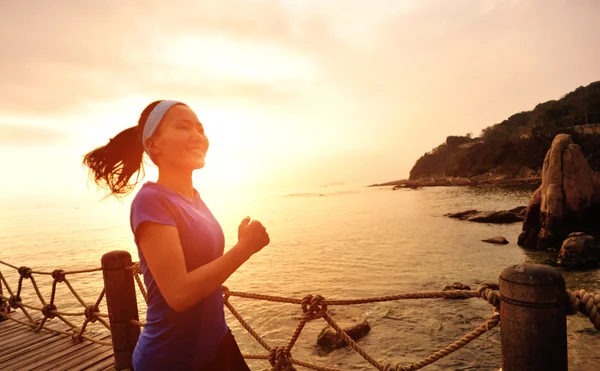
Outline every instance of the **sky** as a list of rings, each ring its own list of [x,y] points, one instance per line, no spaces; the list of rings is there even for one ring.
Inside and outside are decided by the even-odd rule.
[[[381,0],[359,1],[296,0],[266,1],[242,0],[201,1],[197,0],[145,1],[90,0],[20,1],[0,0],[0,192],[3,196],[88,194],[96,189],[81,164],[82,156],[136,122],[145,105],[157,99],[176,99],[188,103],[202,121],[211,142],[206,168],[194,175],[197,188],[217,189],[302,185],[313,186],[344,182],[363,185],[405,178],[417,159],[452,135],[479,134],[481,130],[547,100],[557,99],[573,89],[600,79],[600,33],[597,25],[600,1],[536,0]],[[156,169],[149,167],[146,180],[155,180]]]

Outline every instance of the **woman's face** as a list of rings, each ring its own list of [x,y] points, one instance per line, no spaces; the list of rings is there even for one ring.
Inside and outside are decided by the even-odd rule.
[[[195,113],[187,106],[179,104],[170,108],[164,116],[162,121],[153,136],[147,139],[147,144],[150,150],[152,160],[159,168],[165,166],[179,170],[191,170],[203,168],[205,164],[205,158],[209,145],[208,139],[204,132],[203,126],[198,119]]]

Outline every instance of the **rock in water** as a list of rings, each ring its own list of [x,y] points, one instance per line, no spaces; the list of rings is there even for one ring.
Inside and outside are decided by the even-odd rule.
[[[479,213],[479,211],[472,209],[473,210],[461,211],[463,212],[451,213],[445,215],[449,217],[451,218],[454,218],[462,220],[466,220],[469,217],[475,215]]]
[[[520,207],[506,211],[485,211],[471,210],[455,213],[446,214],[447,217],[474,222],[496,224],[508,224],[522,221],[524,220],[523,209]]]
[[[573,143],[570,135],[560,134],[554,138],[552,145],[545,158],[542,171],[542,184],[534,193],[527,207],[522,232],[518,240],[518,244],[526,248],[539,249],[558,249],[570,233],[576,231],[583,231],[590,234],[597,234],[600,230],[599,218],[600,202],[600,175],[592,171],[579,146]]]
[[[481,241],[493,244],[507,244],[510,242],[505,238],[501,236],[499,236],[491,238],[487,239]]]
[[[598,265],[600,255],[600,248],[597,247],[593,237],[581,232],[570,233],[568,238],[563,243],[556,263],[567,268],[585,268]]]
[[[523,218],[517,214],[509,211],[498,211],[494,212],[483,212],[473,216],[466,219],[469,221],[482,223],[503,224],[508,224],[523,221]]]
[[[459,282],[455,282],[452,284],[448,285],[444,287],[443,291],[462,290],[470,290],[470,287],[467,285],[463,284]]]
[[[327,326],[320,333],[317,340],[317,344],[320,350],[325,353],[329,353],[337,349],[347,346],[347,344],[331,327]],[[362,320],[362,322],[347,327],[343,326],[340,326],[352,340],[356,341],[368,334],[370,330],[370,326],[366,320]]]

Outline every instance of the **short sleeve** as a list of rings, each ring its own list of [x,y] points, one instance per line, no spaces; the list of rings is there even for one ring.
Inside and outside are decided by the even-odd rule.
[[[131,205],[130,219],[132,232],[137,237],[136,233],[139,226],[144,222],[149,221],[154,223],[167,225],[176,226],[176,222],[172,208],[167,198],[158,193],[143,188],[136,196]]]

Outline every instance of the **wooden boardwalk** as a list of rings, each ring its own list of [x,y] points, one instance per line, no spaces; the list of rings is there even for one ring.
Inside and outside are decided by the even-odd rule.
[[[23,325],[8,319],[2,321],[0,317],[0,371],[16,370],[88,370],[100,371],[107,370],[115,370],[114,366],[113,349],[109,346],[97,344],[86,340],[78,341],[64,335],[43,330],[37,333]],[[49,326],[58,330],[66,331],[70,328],[65,324],[59,322]],[[22,312],[12,312],[11,316],[16,319],[27,320]],[[87,335],[99,340],[109,340],[111,335],[94,335]]]

